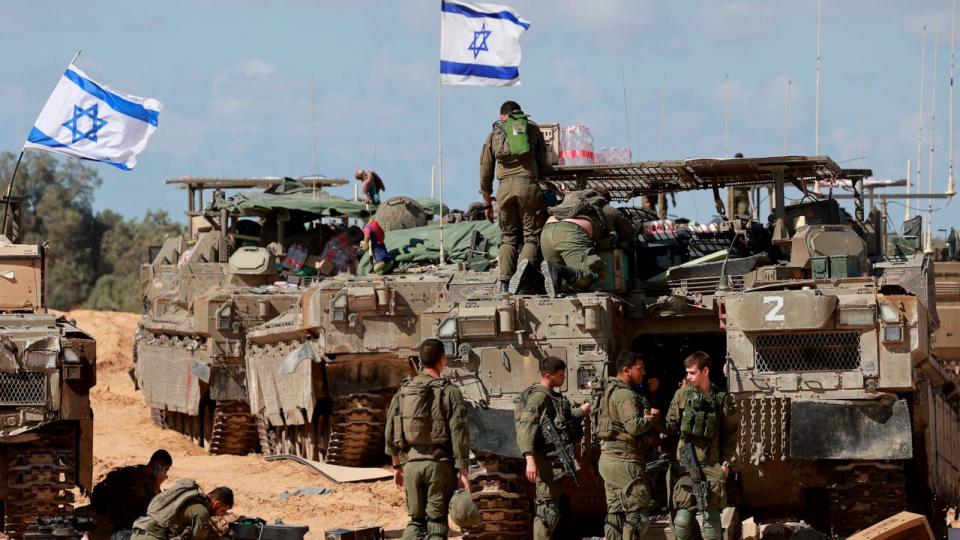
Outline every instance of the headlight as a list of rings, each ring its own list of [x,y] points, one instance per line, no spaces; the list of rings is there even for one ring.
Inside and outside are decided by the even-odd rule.
[[[886,303],[880,303],[880,317],[883,322],[890,323],[898,323],[900,320],[900,315],[898,310],[891,305]]]
[[[838,320],[838,324],[842,326],[866,326],[873,327],[876,320],[876,311],[874,306],[841,306],[839,309]]]
[[[903,341],[903,330],[902,326],[898,325],[892,326],[883,326],[883,342],[899,342]]]
[[[440,323],[437,330],[437,335],[438,339],[456,339],[458,335],[458,320],[454,317],[449,317]]]

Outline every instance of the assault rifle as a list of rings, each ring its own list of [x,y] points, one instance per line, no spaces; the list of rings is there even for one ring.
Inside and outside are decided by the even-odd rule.
[[[698,511],[705,511],[708,505],[709,486],[696,455],[696,448],[691,444],[684,444],[680,450],[680,466],[690,475],[690,482],[689,486],[694,494]]]
[[[27,523],[24,539],[29,540],[68,539],[80,539],[84,534],[94,530],[95,524],[92,518],[59,515],[54,517],[38,518],[34,521]]]
[[[662,470],[667,468],[671,461],[669,453],[661,453],[657,458],[645,464],[645,473],[648,475],[660,472]]]
[[[573,478],[575,485],[580,486],[576,475],[579,465],[576,460],[574,444],[571,439],[566,425],[562,423],[558,426],[549,415],[544,415],[541,421],[541,430],[547,445],[553,448],[546,453],[551,465],[559,464],[562,472],[551,479],[557,481],[567,476]]]

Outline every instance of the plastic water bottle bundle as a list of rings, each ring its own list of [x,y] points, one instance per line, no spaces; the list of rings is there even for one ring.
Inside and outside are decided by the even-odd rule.
[[[588,127],[584,125],[566,126],[561,133],[561,154],[560,156],[562,165],[591,165],[595,163],[595,157],[593,147],[593,139]]]

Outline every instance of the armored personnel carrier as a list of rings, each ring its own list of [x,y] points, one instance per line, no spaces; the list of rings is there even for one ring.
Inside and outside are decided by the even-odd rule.
[[[315,179],[300,181],[278,179],[180,179],[166,181],[188,191],[189,235],[167,239],[151,256],[140,272],[144,312],[135,342],[135,378],[157,423],[188,435],[212,453],[243,454],[259,449],[260,435],[256,416],[249,412],[246,364],[246,330],[272,319],[299,301],[299,287],[317,276],[307,257],[319,255],[324,234],[329,237],[331,228],[321,222],[326,218],[342,221],[368,213],[363,204],[331,197],[322,187],[345,184],[345,180]],[[204,205],[204,191],[212,191],[212,200]],[[227,190],[240,190],[227,197]]]
[[[28,524],[39,518],[50,518],[72,510],[73,489],[89,490],[92,486],[93,415],[88,394],[96,382],[96,343],[68,319],[47,312],[45,304],[45,245],[21,245],[21,198],[11,198],[3,216],[9,217],[0,237],[0,507],[2,511],[4,533],[19,538],[26,532]],[[8,202],[0,198],[0,207]]]

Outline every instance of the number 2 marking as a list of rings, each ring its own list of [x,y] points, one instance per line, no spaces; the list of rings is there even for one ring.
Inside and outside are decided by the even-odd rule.
[[[784,303],[784,298],[777,296],[765,296],[762,300],[764,305],[769,304],[773,304],[773,307],[767,311],[764,317],[764,320],[774,322],[781,321],[785,321],[785,316],[781,313]]]

